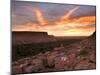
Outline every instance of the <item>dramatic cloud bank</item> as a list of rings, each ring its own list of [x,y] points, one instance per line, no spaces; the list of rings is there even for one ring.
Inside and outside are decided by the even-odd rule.
[[[30,2],[32,3],[28,2],[12,2],[12,31],[44,31],[49,33],[47,34],[58,36],[88,36],[92,34],[95,30],[95,24],[96,20],[95,11],[95,6],[87,6],[75,5],[71,5],[63,4],[65,5],[57,4],[40,3]]]

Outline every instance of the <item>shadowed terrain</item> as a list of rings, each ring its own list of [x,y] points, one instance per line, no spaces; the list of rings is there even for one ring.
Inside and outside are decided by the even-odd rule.
[[[12,37],[12,43],[15,44],[27,44],[34,43],[38,43],[42,42],[42,43],[51,41],[55,41],[56,39],[52,36],[51,38],[50,34],[49,36],[47,32],[38,32],[24,31],[13,31],[12,34],[13,39]]]
[[[96,69],[96,22],[96,6],[88,5],[67,4],[51,3],[31,2],[15,1],[11,1],[12,3],[11,7],[12,11],[11,18],[12,16],[12,52],[12,75],[17,74],[36,73],[53,72],[70,71],[81,70],[85,70]]]
[[[51,44],[53,43],[50,43],[50,41],[48,45],[52,44],[54,46],[48,46],[48,48],[47,48],[43,45],[41,46],[43,49],[42,49],[38,52],[34,54],[34,50],[33,53],[31,52],[33,54],[29,54],[32,56],[27,56],[19,59],[15,61],[13,61],[12,66],[12,72],[13,74],[24,73],[37,73],[46,72],[63,71],[82,70],[95,69],[96,67],[96,34],[95,32],[92,36],[79,40],[69,43],[71,42],[68,42],[67,44],[61,41],[59,44],[59,41],[56,45],[56,43]],[[29,46],[25,45],[28,47],[32,47],[34,45]],[[47,46],[47,42],[45,45]],[[67,39],[66,43],[68,41]],[[17,45],[16,49],[18,47]],[[26,49],[31,49],[29,48],[28,48]],[[44,49],[46,50],[44,51],[43,51]],[[20,45],[19,47],[21,47]],[[43,47],[44,46],[44,48]]]

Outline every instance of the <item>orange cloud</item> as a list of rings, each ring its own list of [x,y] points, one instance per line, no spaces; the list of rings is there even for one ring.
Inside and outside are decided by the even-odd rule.
[[[78,6],[74,8],[70,10],[69,9],[69,13],[68,11],[65,15],[61,17],[61,20],[63,20],[67,18],[71,18],[70,17],[78,8],[79,10],[79,6]]]
[[[79,6],[76,7],[72,9],[68,11],[70,12],[67,12],[66,14],[56,21],[55,20],[55,24],[61,24],[61,25],[71,22],[71,20],[69,19],[72,14],[78,9],[79,9]]]
[[[37,19],[41,26],[42,25],[46,25],[48,23],[46,19],[45,20],[42,13],[39,9],[35,8],[34,9],[33,11],[35,12],[36,16]]]
[[[84,16],[86,17],[81,17],[77,19],[75,19],[75,22],[78,23],[91,24],[95,23],[96,19],[96,17],[94,16]]]
[[[15,25],[12,30],[15,31],[43,31],[48,32],[49,35],[62,36],[88,36],[92,34],[95,30],[95,23],[96,19],[95,16],[86,16],[75,18],[70,18],[70,16],[80,7],[76,7],[72,9],[63,16],[58,20],[56,20],[51,23],[46,19],[44,17],[41,11],[40,10],[35,8],[34,10],[33,10],[36,15],[36,17],[39,23],[27,23],[23,25]]]

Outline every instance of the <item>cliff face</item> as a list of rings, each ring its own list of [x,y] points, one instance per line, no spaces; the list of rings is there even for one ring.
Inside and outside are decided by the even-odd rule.
[[[96,38],[96,32],[94,32],[92,36],[90,38],[95,40]]]
[[[55,41],[54,37],[50,38],[52,37],[48,37],[50,36],[46,33],[48,32],[32,32],[23,31],[19,32],[12,32],[12,40],[13,44],[23,44],[36,43],[44,42]]]
[[[92,36],[95,37],[96,37],[96,32],[94,32]]]
[[[94,50],[96,49],[96,32],[94,32],[91,36],[81,42],[82,45],[88,48],[90,48]]]

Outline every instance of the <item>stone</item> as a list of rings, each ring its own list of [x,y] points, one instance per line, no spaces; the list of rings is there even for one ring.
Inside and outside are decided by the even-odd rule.
[[[18,66],[14,66],[12,67],[12,71],[14,74],[18,73],[16,74],[20,73],[23,73],[22,67]]]

